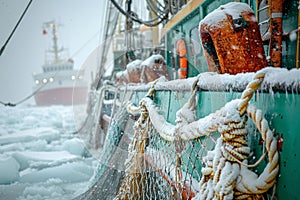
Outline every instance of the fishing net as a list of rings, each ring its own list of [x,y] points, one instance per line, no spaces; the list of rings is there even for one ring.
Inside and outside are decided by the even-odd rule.
[[[126,109],[132,114],[124,114],[125,106],[120,106],[111,123],[108,131],[101,161],[96,174],[96,182],[85,195],[83,199],[113,199],[117,200],[138,199],[234,199],[258,199],[274,185],[279,169],[278,160],[277,141],[263,116],[262,111],[248,103],[265,76],[258,73],[243,92],[241,98],[230,101],[224,107],[205,117],[198,119],[195,114],[197,90],[197,81],[193,84],[190,98],[176,114],[175,125],[168,123],[159,112],[153,99],[155,82],[144,99],[143,97],[138,107],[131,105]],[[264,156],[268,156],[268,162],[263,171],[259,175],[248,169],[253,164],[248,164],[248,160],[251,150],[248,144],[248,128],[246,124],[249,117],[260,133],[266,151],[257,162],[261,162]]]
[[[118,193],[115,199],[190,199],[195,196],[199,189],[199,184],[201,177],[202,157],[207,155],[207,152],[214,148],[216,140],[220,135],[216,132],[207,137],[203,137],[187,141],[177,138],[173,141],[169,141],[160,136],[158,131],[153,125],[151,119],[145,106],[140,105],[140,117],[136,122],[134,127],[135,131],[131,139],[128,150],[128,158],[125,162],[125,176]],[[151,95],[150,91],[147,96]]]
[[[148,133],[146,139],[139,137],[136,142],[137,143],[145,142],[145,152],[138,152],[138,162],[131,160],[127,160],[130,164],[135,165],[134,170],[129,172],[128,179],[123,185],[126,189],[122,190],[117,199],[189,199],[194,196],[198,192],[199,182],[201,178],[202,157],[208,154],[206,153],[214,148],[216,139],[220,136],[218,133],[213,134],[209,137],[205,137],[187,141],[182,141],[179,143],[170,142],[163,139],[152,125],[150,120],[147,120],[144,131]],[[131,189],[127,189],[130,184]],[[177,177],[179,173],[181,177]]]
[[[195,196],[195,199],[258,199],[274,185],[279,169],[278,160],[277,141],[262,114],[254,105],[249,105],[250,100],[256,90],[264,79],[264,73],[258,73],[243,92],[241,98],[229,102],[221,109],[203,118],[196,120],[195,112],[196,100],[196,87],[198,80],[193,84],[191,97],[188,101],[176,114],[176,125],[169,124],[158,112],[153,100],[154,84],[146,96],[139,102],[140,117],[135,123],[133,136],[128,148],[128,157],[125,163],[125,175],[117,195],[114,199],[191,199]],[[254,167],[248,164],[247,160],[251,151],[248,145],[248,131],[246,125],[249,116],[252,120],[261,134],[261,138],[265,143],[266,153],[259,159],[258,164],[268,154],[268,163],[262,173],[258,175],[247,168]],[[249,182],[249,178],[254,180]]]
[[[145,162],[148,166],[144,169],[149,172],[145,188],[151,188],[145,191],[145,192],[149,198],[145,199],[189,199],[197,193],[199,189],[199,183],[201,178],[202,158],[203,156],[207,155],[207,151],[214,149],[216,138],[220,136],[217,132],[210,137],[205,137],[187,141],[170,142],[163,139],[152,125],[149,133],[148,143],[144,157]]]

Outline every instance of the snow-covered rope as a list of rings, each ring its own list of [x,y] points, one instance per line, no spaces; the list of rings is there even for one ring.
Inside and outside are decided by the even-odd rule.
[[[264,74],[258,73],[243,92],[240,100],[234,100],[230,102],[221,110],[218,130],[221,134],[221,136],[217,141],[215,149],[209,153],[204,159],[205,166],[202,169],[203,176],[200,182],[200,191],[194,199],[244,199],[255,196],[257,197],[268,190],[275,183],[279,168],[278,160],[279,156],[277,150],[277,142],[268,126],[267,122],[262,116],[262,112],[253,106],[249,106],[249,103],[254,93],[263,81]],[[248,169],[246,164],[241,163],[247,163],[247,159],[250,153],[250,149],[247,143],[246,138],[248,132],[246,128],[247,117],[245,113],[248,110],[248,115],[252,118],[262,135],[263,139],[266,143],[268,153],[269,161],[263,172],[259,177],[253,172]]]
[[[194,85],[191,97],[187,103],[176,114],[176,125],[169,124],[158,112],[151,98],[144,98],[142,101],[148,111],[151,122],[162,138],[168,141],[176,143],[179,139],[190,140],[203,136],[207,136],[214,131],[221,133],[221,137],[217,141],[215,149],[209,152],[207,156],[203,158],[205,165],[202,169],[203,176],[200,182],[200,191],[194,199],[231,199],[236,198],[240,199],[251,196],[259,195],[265,192],[275,183],[279,168],[278,161],[277,142],[272,132],[269,128],[267,122],[262,116],[261,111],[255,109],[254,106],[249,106],[249,102],[256,91],[263,81],[265,74],[261,72],[256,74],[254,78],[247,86],[240,99],[233,100],[217,111],[205,117],[195,121],[195,94],[197,82]],[[250,149],[247,143],[246,138],[248,132],[246,129],[247,115],[250,115],[260,131],[265,142],[269,159],[269,163],[262,174],[258,177],[257,181],[248,182],[246,178],[241,178],[250,174],[252,178],[258,175],[248,170],[247,159],[250,153]]]
[[[163,116],[161,116],[158,112],[153,100],[148,95],[140,101],[146,106],[150,118],[152,123],[152,124],[162,138],[170,142],[174,142],[175,138],[177,134],[174,133],[176,133],[183,139],[181,132],[182,127],[183,127],[196,120],[196,112],[195,114],[197,84],[199,80],[198,77],[194,82],[192,86],[191,92],[191,96],[188,101],[176,114],[176,126],[166,121]],[[152,94],[155,90],[155,85],[153,85],[151,89],[148,91],[152,91]],[[134,108],[131,109],[134,110]]]
[[[250,81],[246,88],[243,92],[241,98],[242,101],[240,105],[239,106],[240,115],[243,115],[247,109],[247,107],[255,91],[256,91],[263,81],[265,76],[265,73],[261,72],[256,74],[251,82]]]
[[[243,194],[238,196],[237,195],[237,199],[244,199],[247,195],[252,194],[261,194],[265,192],[275,184],[277,176],[279,172],[279,154],[277,148],[277,139],[275,138],[273,133],[269,127],[267,120],[262,116],[262,111],[256,108],[252,105],[249,105],[247,111],[248,116],[250,116],[253,121],[261,134],[263,140],[265,144],[268,155],[269,162],[262,173],[258,176],[253,172],[248,169],[244,166],[241,166],[241,173],[247,176],[240,176],[236,187],[237,191],[237,194]]]

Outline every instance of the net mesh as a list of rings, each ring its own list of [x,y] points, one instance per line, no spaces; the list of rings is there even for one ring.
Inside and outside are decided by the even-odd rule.
[[[144,130],[147,134],[144,153],[138,152],[134,152],[134,154],[139,154],[137,160],[130,160],[129,162],[133,165],[138,165],[134,168],[137,169],[136,173],[128,172],[123,185],[121,187],[121,192],[117,198],[118,199],[190,199],[195,196],[199,189],[199,182],[201,178],[202,157],[206,155],[208,150],[209,151],[214,148],[216,139],[219,137],[219,133],[214,133],[209,136],[187,141],[180,141],[170,142],[163,139],[152,125],[151,121],[149,119],[145,125],[146,129]],[[137,144],[144,142],[145,138],[137,137],[138,139]]]
[[[99,178],[95,186],[91,189],[92,197],[102,198],[110,192],[110,198],[104,199],[192,199],[196,194],[196,198],[209,199],[207,195],[212,198],[231,199],[260,198],[262,194],[272,187],[279,169],[278,162],[277,142],[268,126],[268,122],[263,118],[262,111],[248,104],[254,92],[260,84],[263,76],[258,73],[253,81],[249,83],[240,100],[239,99],[228,102],[224,107],[211,114],[192,123],[197,117],[192,117],[196,104],[196,81],[193,85],[192,93],[186,104],[176,112],[176,125],[171,125],[159,114],[153,101],[154,86],[152,86],[145,98],[140,101],[139,107],[128,108],[132,114],[126,122],[124,131],[117,125],[119,121],[115,123],[118,128],[114,131],[108,131],[107,138],[111,138],[111,144],[104,145],[104,153],[107,147],[110,160],[105,165],[105,171]],[[248,169],[249,165],[245,164],[251,151],[247,143],[249,130],[246,126],[248,116],[252,119],[266,145],[270,167],[265,170],[258,176]],[[257,178],[250,182],[242,176],[250,173]],[[243,180],[236,181],[240,173]],[[123,114],[117,118],[124,121]],[[93,191],[97,191],[97,195],[93,195]],[[117,146],[112,150],[111,145]],[[234,188],[237,184],[240,184],[238,188]],[[197,130],[191,131],[191,127]],[[112,122],[110,127],[114,127]],[[112,138],[120,138],[116,140]]]

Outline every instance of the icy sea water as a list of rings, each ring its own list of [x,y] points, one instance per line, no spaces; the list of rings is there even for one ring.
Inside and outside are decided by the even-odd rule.
[[[19,107],[11,108],[2,106],[0,109],[0,200],[48,200],[69,200],[83,192],[88,187],[90,179],[93,175],[97,162],[89,153],[85,148],[84,144],[80,138],[72,132],[76,131],[74,119],[74,115],[72,106],[32,107]]]

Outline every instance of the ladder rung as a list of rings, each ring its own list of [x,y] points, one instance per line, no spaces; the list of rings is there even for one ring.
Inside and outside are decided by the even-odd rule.
[[[268,18],[268,19],[258,23],[259,26],[269,22],[270,20],[270,18]]]
[[[259,9],[258,12],[262,11],[270,7],[268,6],[270,5],[268,5],[264,7]]]

